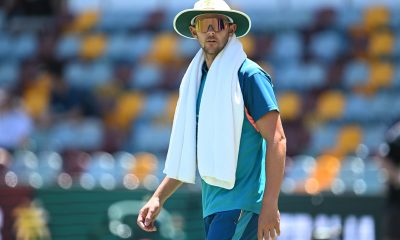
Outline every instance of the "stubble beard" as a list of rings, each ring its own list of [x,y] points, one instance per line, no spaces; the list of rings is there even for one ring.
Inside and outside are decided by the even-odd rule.
[[[220,53],[223,48],[220,49],[218,46],[207,46],[207,43],[205,43],[203,47],[203,50],[206,55],[214,56],[215,57]]]

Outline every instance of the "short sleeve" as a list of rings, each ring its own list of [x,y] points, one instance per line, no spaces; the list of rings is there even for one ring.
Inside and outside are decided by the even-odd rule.
[[[265,74],[261,73],[257,73],[248,77],[243,83],[242,92],[245,106],[252,118],[256,121],[258,120],[267,113],[271,111],[279,111],[277,101],[273,89],[272,83],[270,78]]]

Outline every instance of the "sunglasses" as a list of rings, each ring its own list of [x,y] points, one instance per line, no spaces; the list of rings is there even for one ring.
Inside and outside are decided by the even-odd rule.
[[[207,33],[211,25],[213,31],[218,32],[219,32],[225,29],[226,27],[231,21],[229,21],[225,18],[221,17],[215,17],[211,18],[195,19],[195,28],[197,32],[206,33]]]

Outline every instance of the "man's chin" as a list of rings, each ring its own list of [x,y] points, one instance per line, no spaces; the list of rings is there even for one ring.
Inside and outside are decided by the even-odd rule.
[[[212,55],[216,55],[221,51],[219,50],[214,48],[210,49],[212,48],[205,48],[203,49],[206,54]]]

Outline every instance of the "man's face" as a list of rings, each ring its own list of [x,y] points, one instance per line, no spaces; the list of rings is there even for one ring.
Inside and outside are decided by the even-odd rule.
[[[216,56],[225,46],[229,38],[236,30],[236,24],[229,23],[229,21],[227,17],[223,15],[213,14],[206,14],[198,16],[195,20],[195,26],[190,26],[190,30],[193,36],[197,39],[205,53],[209,55]]]

